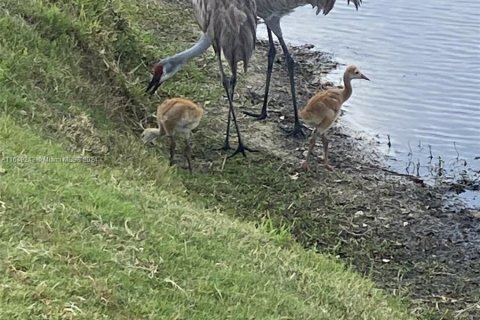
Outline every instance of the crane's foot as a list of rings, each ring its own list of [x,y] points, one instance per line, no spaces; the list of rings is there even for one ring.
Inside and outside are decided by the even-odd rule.
[[[240,143],[237,148],[235,152],[227,158],[231,158],[241,153],[245,158],[246,156],[246,151],[251,152],[258,152],[258,150],[255,150],[247,147],[242,143]]]
[[[233,149],[230,145],[229,141],[227,140],[226,139],[222,147],[221,147],[214,150],[220,151],[224,151],[233,150]]]
[[[244,114],[248,116],[254,117],[254,120],[257,121],[263,120],[267,118],[268,116],[267,112],[265,111],[264,113],[263,111],[259,114],[247,111],[243,111]]]
[[[304,130],[309,130],[305,126],[298,122],[299,123],[295,123],[294,128],[290,130],[283,128],[282,129],[287,132],[287,137],[304,138],[306,138],[306,134],[305,134]]]

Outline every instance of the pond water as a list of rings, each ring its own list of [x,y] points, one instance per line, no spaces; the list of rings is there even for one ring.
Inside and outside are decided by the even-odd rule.
[[[285,39],[292,44],[313,44],[317,49],[333,54],[335,60],[343,64],[356,64],[372,81],[355,81],[353,97],[345,105],[346,119],[357,128],[371,132],[377,136],[390,166],[400,172],[418,173],[425,177],[431,176],[443,169],[443,174],[457,179],[466,173],[471,178],[477,179],[480,166],[480,1],[412,0],[393,1],[365,0],[358,12],[344,0],[339,0],[328,16],[317,16],[310,6],[299,8],[291,15],[281,20]],[[345,67],[341,66],[327,79],[339,84]],[[468,197],[471,202],[480,202],[479,192],[470,192]],[[267,38],[263,23],[259,28],[259,38]],[[388,148],[388,135],[392,146]]]

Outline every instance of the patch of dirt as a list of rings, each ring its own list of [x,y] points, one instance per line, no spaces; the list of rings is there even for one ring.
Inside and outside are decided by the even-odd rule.
[[[308,141],[286,138],[280,127],[288,127],[293,125],[293,115],[288,78],[281,48],[277,48],[269,100],[269,118],[265,121],[257,121],[242,115],[239,110],[260,111],[262,105],[267,61],[267,43],[261,41],[249,66],[249,71],[239,83],[235,103],[244,140],[248,146],[262,150],[264,159],[272,156],[281,158],[289,175],[293,177],[302,177],[297,181],[303,189],[300,200],[292,202],[288,210],[282,211],[283,221],[295,223],[292,231],[296,238],[307,247],[315,246],[319,251],[332,253],[353,265],[356,270],[373,278],[377,285],[394,294],[407,294],[412,298],[414,310],[431,310],[434,319],[479,319],[480,309],[480,219],[456,203],[445,206],[446,190],[425,185],[421,180],[387,170],[380,160],[376,139],[351,129],[340,117],[338,123],[328,132],[331,164],[337,169],[333,173],[326,171],[320,163],[321,145],[316,145],[316,154],[311,163],[312,172],[305,173],[300,170],[300,163],[304,156]],[[296,83],[298,102],[300,110],[314,92],[333,85],[322,81],[327,72],[338,66],[329,56],[313,50],[308,46],[290,48],[296,63]],[[227,116],[226,102],[221,100],[216,107],[208,108],[208,128],[200,129],[202,136],[218,135],[219,147]],[[202,172],[211,173],[212,162],[218,154],[208,154],[202,149],[203,154],[197,154],[195,161]],[[236,144],[236,138],[231,138],[232,146]]]

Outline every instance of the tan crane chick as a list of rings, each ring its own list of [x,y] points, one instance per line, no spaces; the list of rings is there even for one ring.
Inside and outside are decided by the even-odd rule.
[[[351,65],[346,68],[343,76],[344,88],[340,89],[335,88],[320,92],[316,94],[310,99],[305,107],[299,114],[305,123],[315,127],[309,142],[309,146],[306,158],[302,165],[304,170],[309,170],[308,160],[315,145],[316,136],[319,134],[322,135],[322,139],[324,152],[324,164],[327,169],[332,170],[334,168],[328,164],[328,141],[326,137],[327,130],[331,128],[340,114],[342,105],[350,98],[352,92],[351,79],[360,79],[369,80],[356,66]]]
[[[197,127],[205,111],[199,106],[190,100],[179,98],[171,98],[173,99],[168,99],[158,106],[157,111],[157,118],[158,128],[148,128],[143,131],[141,136],[144,143],[152,142],[158,138],[165,135],[170,138],[170,165],[173,165],[176,142],[175,144],[175,137],[180,134],[185,136],[186,142],[185,154],[187,159],[189,171],[192,172],[191,161],[191,150],[190,139],[191,131]]]

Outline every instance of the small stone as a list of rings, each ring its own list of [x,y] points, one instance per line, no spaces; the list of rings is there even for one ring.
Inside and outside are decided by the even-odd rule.
[[[364,212],[360,210],[354,213],[356,214],[353,214],[357,217],[362,216],[364,216]]]
[[[409,225],[409,223],[407,222],[403,222],[403,226],[405,227]]]

